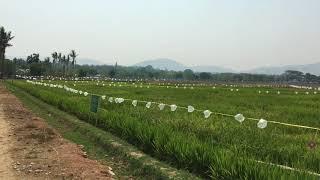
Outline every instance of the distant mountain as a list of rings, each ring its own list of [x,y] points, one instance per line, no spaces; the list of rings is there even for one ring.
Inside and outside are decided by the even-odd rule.
[[[183,71],[186,69],[191,69],[196,72],[210,72],[214,73],[229,72],[235,72],[231,69],[223,68],[224,67],[212,66],[191,66],[189,67],[182,64],[174,60],[165,58],[158,58],[160,59],[149,60],[138,63],[133,66],[139,66],[144,67],[150,65],[155,68],[158,69],[166,70]]]
[[[235,72],[234,70],[218,66],[192,66],[194,67],[190,67],[193,71],[198,72],[205,72],[220,73],[224,73],[228,72],[230,73]]]
[[[143,67],[150,65],[154,68],[163,70],[167,70],[182,71],[188,68],[182,64],[170,59],[164,58],[158,58],[160,59],[148,60],[135,64],[134,66],[138,66]]]
[[[78,58],[76,59],[77,63],[78,64],[83,65],[87,64],[88,65],[102,65],[106,63],[101,62],[98,60],[87,58]]]
[[[320,62],[311,64],[299,65],[272,66],[268,67],[264,67],[264,66],[257,68],[252,69],[243,71],[237,71],[230,69],[218,66],[186,66],[174,60],[166,58],[157,58],[159,59],[148,60],[138,63],[132,66],[139,66],[144,67],[150,65],[154,68],[159,69],[166,70],[183,71],[186,69],[191,69],[196,72],[200,72],[223,73],[229,72],[234,73],[242,73],[261,74],[278,75],[283,73],[287,70],[295,70],[300,71],[305,73],[309,73],[317,75],[320,75]],[[84,65],[84,64],[95,65],[101,65],[105,64],[110,65],[114,65],[109,63],[104,63],[98,60],[89,58],[83,58],[79,57],[77,60],[77,64]],[[7,56],[8,59],[13,59],[15,56]],[[21,58],[25,59],[26,57],[19,56],[16,58]]]
[[[320,63],[313,63],[315,64],[297,65],[291,65],[281,66],[265,67],[261,67],[254,69],[246,71],[244,71],[244,72],[256,74],[273,74],[278,75],[276,74],[281,74],[287,70],[295,70],[300,71],[305,73],[309,73],[317,75],[320,75]]]

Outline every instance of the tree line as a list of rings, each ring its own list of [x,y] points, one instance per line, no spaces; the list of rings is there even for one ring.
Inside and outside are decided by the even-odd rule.
[[[75,69],[76,63],[76,57],[79,55],[74,51],[76,50],[71,50],[69,54],[65,55],[61,54],[63,53],[53,52],[51,55],[51,57],[47,57],[42,60],[40,60],[40,56],[38,53],[34,53],[28,56],[25,60],[21,58],[17,59],[18,58],[14,58],[13,61],[18,69],[17,74],[21,75],[42,76],[54,75],[55,76],[65,76],[63,77],[74,76],[76,73]]]
[[[280,75],[253,74],[245,73],[219,73],[199,72],[195,72],[190,69],[187,69],[183,71],[173,71],[156,69],[151,66],[142,67],[111,65],[82,65],[76,64],[76,60],[77,54],[73,49],[69,55],[60,55],[61,53],[52,52],[52,58],[47,57],[40,61],[39,54],[34,53],[30,55],[25,59],[19,58],[15,58],[12,60],[6,60],[10,63],[16,74],[20,75],[41,76],[70,77],[105,77],[123,79],[133,79],[156,80],[179,81],[193,81],[214,82],[259,83],[257,82],[272,83],[307,83],[320,84],[320,77],[309,73],[304,73],[299,71],[289,70]]]

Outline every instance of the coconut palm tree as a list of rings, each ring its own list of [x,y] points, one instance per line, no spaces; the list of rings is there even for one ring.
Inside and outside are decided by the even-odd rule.
[[[14,36],[11,36],[11,32],[10,31],[8,32],[5,31],[4,27],[0,27],[0,59],[3,60],[5,59],[5,52],[6,48],[11,46],[13,45],[8,42],[14,38]]]
[[[66,70],[68,74],[69,72],[70,58],[70,55],[67,55],[66,62]]]
[[[62,69],[63,71],[63,75],[65,75],[66,69],[66,57],[64,54],[61,58]]]
[[[11,36],[11,32],[10,31],[8,32],[5,31],[4,27],[0,27],[0,59],[1,63],[0,61],[1,69],[0,78],[2,78],[4,72],[4,68],[5,54],[6,48],[11,46],[13,45],[8,42],[14,38],[14,36]]]
[[[70,54],[69,54],[72,59],[72,64],[74,69],[75,68],[76,62],[75,58],[79,55],[77,54],[76,54],[75,50],[71,50]]]
[[[44,57],[44,62],[47,64],[51,63],[50,62],[50,57],[46,57],[45,59]]]
[[[60,71],[62,63],[62,54],[60,53],[59,52],[57,57],[58,59],[58,67],[59,71]]]
[[[51,55],[53,59],[53,68],[55,68],[55,65],[57,61],[58,57],[58,53],[57,52],[53,52]]]

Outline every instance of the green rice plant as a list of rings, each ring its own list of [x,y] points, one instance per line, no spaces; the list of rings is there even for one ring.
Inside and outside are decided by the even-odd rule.
[[[178,167],[200,175],[206,178],[221,179],[311,179],[316,177],[303,172],[287,170],[271,165],[259,163],[256,161],[283,165],[307,171],[320,172],[320,149],[308,149],[307,144],[315,135],[314,131],[300,129],[270,124],[266,129],[257,129],[255,121],[246,120],[240,123],[229,117],[214,115],[207,119],[204,118],[202,113],[198,112],[189,113],[182,108],[172,113],[167,106],[162,112],[153,104],[150,109],[145,109],[145,103],[138,102],[137,107],[133,107],[129,101],[119,104],[102,101],[100,109],[97,114],[89,112],[90,98],[73,94],[60,89],[32,85],[21,81],[15,81],[14,84],[36,97],[63,110],[73,114],[87,122],[93,124],[106,131],[111,132],[135,145],[145,152]],[[266,94],[260,95],[257,88],[242,89],[238,92],[231,92],[223,88],[212,89],[203,87],[196,90],[186,89],[169,89],[155,87],[145,88],[97,86],[93,83],[83,84],[75,86],[80,90],[108,96],[121,97],[186,106],[191,105],[200,109],[209,109],[214,111],[234,114],[241,113],[246,116],[319,127],[320,123],[319,104],[320,97],[316,95],[295,95],[291,89],[281,89],[281,95],[273,94]],[[58,84],[66,84],[71,87],[72,83],[59,81]],[[267,89],[276,93],[277,89]]]

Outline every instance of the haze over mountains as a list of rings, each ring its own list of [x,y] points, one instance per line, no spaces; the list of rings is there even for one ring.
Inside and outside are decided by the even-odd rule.
[[[161,69],[166,70],[164,69],[178,71],[182,71],[186,69],[191,69],[196,72],[214,72],[218,73],[227,72],[234,72],[234,70],[221,67],[217,66],[195,66],[189,67],[182,64],[174,60],[165,58],[160,58],[162,59],[157,59],[144,61],[136,64],[133,66],[145,66],[150,65],[154,67],[154,68]]]
[[[320,75],[320,63],[312,63],[314,64],[296,65],[292,65],[278,66],[264,67],[256,68],[245,72],[259,74],[280,74],[286,71],[287,70],[295,70],[300,71],[306,73],[310,73],[316,75]]]
[[[277,75],[282,73],[288,70],[295,70],[316,75],[320,75],[320,62],[311,64],[294,65],[274,66],[264,66],[252,69],[241,71],[234,70],[234,69],[217,66],[207,65],[209,66],[187,66],[174,60],[167,58],[157,58],[159,59],[146,60],[131,66],[137,66],[144,67],[150,65],[154,68],[158,69],[167,70],[182,71],[186,69],[191,69],[196,72],[200,72],[223,73],[228,73],[226,72],[235,73],[241,73],[264,74],[270,74]],[[77,64],[84,65],[84,64],[95,65],[101,65],[105,64],[109,65],[113,65],[113,63],[106,63],[99,60],[88,58],[83,58],[79,57],[77,60]],[[13,56],[8,56],[9,59],[13,59]],[[26,58],[24,57],[17,57],[20,58]],[[121,66],[121,62],[117,62],[120,64]]]
[[[218,66],[193,66],[189,67],[171,59],[161,58],[162,59],[157,59],[144,61],[136,64],[133,66],[141,66],[143,67],[149,65],[153,66],[154,68],[161,69],[173,70],[178,71],[182,71],[186,69],[191,69],[196,72],[208,72],[215,73],[230,72],[237,73],[241,72],[245,73],[262,74],[280,74],[286,71],[287,70],[296,70],[301,71],[305,73],[309,73],[317,75],[320,75],[320,63],[309,64],[303,65],[293,65],[265,67],[261,67],[249,70],[241,71],[239,71],[231,69]]]
[[[77,64],[83,65],[87,64],[88,65],[102,65],[107,63],[104,63],[98,60],[89,58],[77,58]]]

